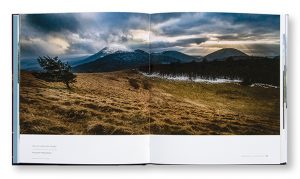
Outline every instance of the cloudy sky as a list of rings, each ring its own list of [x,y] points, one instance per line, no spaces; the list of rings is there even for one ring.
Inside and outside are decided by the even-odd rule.
[[[199,55],[203,56],[207,54],[222,48],[236,48],[250,55],[272,56],[279,55],[280,29],[280,17],[276,15],[233,14],[229,13],[174,13],[154,14],[150,15],[135,13],[70,13],[66,14],[44,14],[22,15],[21,18],[20,40],[21,46],[21,58],[35,57],[44,55],[71,56],[94,54],[106,46],[127,50],[142,49],[149,52],[149,44],[152,52],[158,52],[166,50],[175,50],[192,55]]]

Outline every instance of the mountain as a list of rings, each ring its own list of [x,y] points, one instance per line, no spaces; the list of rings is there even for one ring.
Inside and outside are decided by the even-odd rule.
[[[194,55],[196,56],[192,56],[198,59],[199,62],[199,60],[202,61],[203,57],[204,56],[198,55]]]
[[[149,57],[152,64],[161,64],[182,63],[186,63],[194,61],[201,61],[201,59],[187,55],[183,53],[175,51],[166,51],[159,53],[148,53],[144,51],[139,49],[132,51],[126,51],[116,50],[112,51],[107,48],[105,48],[97,53],[87,58],[86,60],[91,61],[77,66],[76,65],[73,69],[74,72],[103,72],[119,70],[132,68],[136,68],[141,66],[145,66],[149,65]]]
[[[248,55],[241,51],[234,48],[225,48],[218,50],[209,54],[204,57],[207,61],[222,60],[224,60],[229,57],[236,57],[241,56],[239,57],[244,57],[248,56]]]
[[[151,64],[164,64],[179,63],[180,61],[179,59],[164,55],[161,53],[151,53],[150,56],[150,60]]]
[[[176,51],[164,51],[160,53],[151,53],[150,56],[151,60],[151,64],[163,64],[180,63],[188,63],[193,61],[197,62],[202,60],[196,57],[190,56],[180,52]]]
[[[38,63],[37,58],[25,58],[20,60],[20,67],[22,70],[33,71],[40,71],[41,69],[40,65]],[[74,57],[68,56],[58,58],[61,59],[62,62],[68,62],[72,67],[75,66],[85,63],[90,62],[85,59],[89,56],[85,55],[80,56]]]
[[[110,54],[116,53],[129,52],[129,50],[123,48],[109,47],[105,47],[98,52],[90,56],[85,59],[88,63],[89,62],[93,61],[98,60],[98,59]]]
[[[120,47],[116,47],[112,46],[110,47],[106,47],[102,49],[98,52],[92,55],[88,56],[89,55],[71,56],[60,56],[59,59],[63,62],[67,62],[73,67],[86,63],[97,60],[105,56],[110,54],[117,53],[130,52],[128,49]],[[37,58],[24,58],[20,60],[20,65],[22,70],[33,71],[39,71],[42,69],[41,68],[38,63]]]
[[[148,55],[150,54],[142,50],[138,49],[137,49],[135,50],[134,51],[134,52],[142,54]]]
[[[180,63],[199,62],[203,60],[201,58],[193,57],[177,51],[166,51],[158,53],[149,53],[139,49],[133,51],[111,50],[108,48],[104,48],[95,54],[87,58],[86,57],[87,63],[81,64],[72,68],[74,72],[104,72],[120,70],[127,69],[135,68],[143,66],[149,66],[149,59],[152,64],[163,64]]]
[[[160,54],[164,55],[168,57],[171,57],[177,59],[182,63],[186,63],[194,61],[202,61],[198,59],[200,58],[198,58],[191,56],[185,54],[177,51],[165,51]]]
[[[117,52],[102,57],[94,61],[83,64],[76,66],[72,69],[72,71],[77,72],[105,72],[121,70],[126,69],[136,68],[140,66],[144,66],[149,64],[149,54],[146,52],[142,50],[134,50],[136,51],[131,51],[127,52],[123,51],[115,51]]]

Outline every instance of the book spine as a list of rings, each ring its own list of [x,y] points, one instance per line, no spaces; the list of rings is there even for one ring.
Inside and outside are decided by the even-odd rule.
[[[12,90],[13,88],[12,97],[12,164],[18,164],[18,154],[19,134],[19,34],[20,20],[20,16],[16,14],[13,14],[12,17]]]

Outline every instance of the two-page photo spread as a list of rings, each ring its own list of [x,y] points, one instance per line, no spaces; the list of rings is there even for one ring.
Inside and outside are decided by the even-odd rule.
[[[286,162],[286,58],[287,24],[285,15],[205,12],[182,12],[149,14],[143,13],[113,12],[93,13],[58,13],[13,15],[13,78],[14,92],[13,127],[14,163],[91,164],[127,164],[147,163],[186,164],[208,163],[279,164]],[[71,158],[80,155],[78,159]],[[135,153],[142,158],[135,157]],[[102,151],[97,154],[98,149]]]

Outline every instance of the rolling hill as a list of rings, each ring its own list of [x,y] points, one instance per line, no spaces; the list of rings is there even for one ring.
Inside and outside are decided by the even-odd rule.
[[[164,51],[160,53],[152,53],[151,56],[151,63],[154,64],[165,64],[177,62],[184,63],[188,63],[194,61],[201,61],[201,59],[176,51]]]
[[[211,61],[218,60],[216,61],[224,60],[229,57],[247,57],[248,55],[241,51],[234,48],[225,48],[218,50],[209,54],[204,57],[207,61]]]

